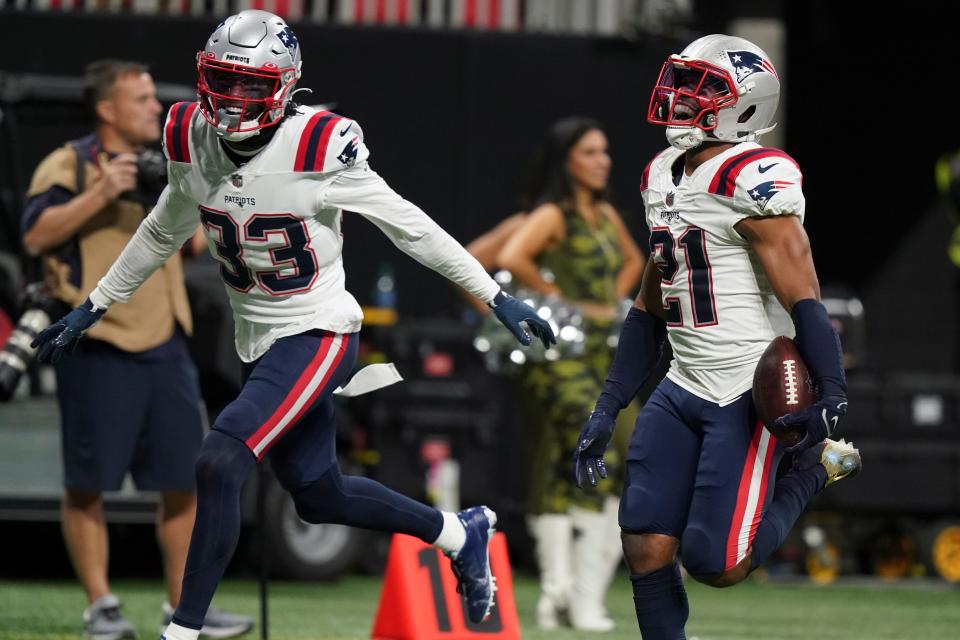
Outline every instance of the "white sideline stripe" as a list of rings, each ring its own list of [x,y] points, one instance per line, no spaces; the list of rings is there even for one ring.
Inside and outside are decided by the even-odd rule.
[[[736,565],[746,556],[749,545],[752,524],[762,498],[759,494],[763,481],[765,469],[766,455],[771,436],[768,430],[761,426],[762,431],[754,463],[753,471],[750,481],[750,487],[738,538]]]
[[[336,335],[328,351],[317,371],[298,398],[270,432],[254,447],[254,454],[258,456],[283,430],[292,420],[311,397],[326,375],[339,352],[343,337],[341,333]]]

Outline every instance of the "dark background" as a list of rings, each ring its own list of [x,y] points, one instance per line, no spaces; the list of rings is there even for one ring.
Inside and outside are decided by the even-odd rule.
[[[955,378],[934,377],[957,370],[957,269],[946,260],[947,241],[956,223],[936,194],[933,167],[938,155],[960,147],[954,113],[954,20],[939,9],[898,6],[887,14],[860,3],[703,1],[697,2],[695,31],[660,37],[638,32],[628,39],[293,24],[305,54],[302,86],[315,90],[309,102],[330,102],[362,124],[376,170],[400,193],[420,206],[464,244],[514,211],[521,172],[552,120],[569,115],[586,115],[605,123],[612,147],[614,198],[641,244],[647,240],[638,185],[643,166],[666,144],[662,129],[644,123],[649,93],[663,59],[703,33],[726,32],[729,20],[742,14],[782,18],[786,28],[786,56],[778,62],[784,80],[785,148],[803,168],[808,229],[822,285],[861,298],[866,309],[867,365],[851,373],[851,412],[844,431],[869,453],[869,470],[855,483],[834,488],[819,505],[850,515],[858,511],[954,513],[960,497],[956,427],[960,422],[960,399]],[[358,415],[394,466],[378,469],[380,478],[414,496],[423,490],[418,439],[441,429],[418,422],[430,413],[439,417],[465,468],[482,471],[464,476],[462,490],[466,502],[497,495],[497,510],[514,524],[511,541],[522,535],[524,449],[508,380],[492,381],[472,362],[477,379],[465,377],[473,405],[451,395],[447,407],[426,392],[422,397],[379,395],[383,407],[367,402],[371,415]],[[147,61],[157,82],[195,84],[194,56],[214,25],[214,19],[13,13],[0,10],[0,72],[79,76],[88,61],[106,56]],[[469,337],[445,341],[433,319],[458,316],[461,306],[448,283],[397,251],[379,231],[355,215],[344,221],[347,287],[363,303],[369,303],[380,262],[395,265],[402,328],[372,329],[409,352],[406,363],[399,347],[388,350],[410,380],[402,389],[428,388],[416,380],[420,353],[437,347],[469,361]],[[0,188],[16,200],[38,161],[66,140],[88,131],[80,106],[34,101],[2,106],[19,134],[15,141],[0,132]],[[70,576],[58,531],[4,523],[5,536],[49,549],[47,565]],[[918,393],[943,393],[949,415],[944,425],[920,433],[910,422],[910,400]],[[18,208],[10,207],[0,219],[0,250],[18,251]],[[116,568],[137,565],[122,548],[116,555]],[[469,423],[457,428],[448,417],[457,414]],[[118,532],[141,537],[149,544],[150,531]]]
[[[862,8],[833,2],[782,3],[788,39],[785,66],[786,149],[804,168],[808,228],[822,284],[858,295],[866,306],[870,366],[881,369],[948,371],[956,369],[956,269],[946,260],[946,245],[952,225],[936,197],[932,168],[938,155],[959,145],[944,62],[950,59],[951,22],[933,11],[864,15]],[[606,124],[612,148],[614,198],[641,242],[646,241],[637,181],[649,157],[665,145],[662,130],[643,121],[649,92],[662,60],[698,33],[684,34],[684,40],[642,35],[628,39],[295,25],[304,53],[303,86],[315,90],[311,101],[332,103],[363,125],[374,165],[394,189],[423,208],[460,241],[465,243],[514,211],[520,172],[551,121],[574,113],[593,117]],[[4,71],[76,75],[90,59],[109,56],[146,60],[158,82],[195,83],[193,56],[213,26],[206,19],[77,15],[72,17],[0,13]],[[362,302],[368,302],[379,262],[390,261],[396,268],[400,313],[410,317],[456,314],[455,293],[438,277],[397,252],[380,233],[356,215],[345,220],[348,287]],[[64,140],[86,130],[80,109],[25,103],[13,110],[21,129],[19,158],[27,178],[38,160]],[[780,3],[703,3],[698,29],[721,31],[736,12],[777,13]],[[8,218],[4,228],[8,243],[16,230]]]

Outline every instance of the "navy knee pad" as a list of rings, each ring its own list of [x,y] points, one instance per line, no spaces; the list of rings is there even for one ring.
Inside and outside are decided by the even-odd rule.
[[[664,514],[659,507],[659,501],[649,488],[638,486],[626,486],[623,491],[619,511],[619,525],[624,532],[635,534],[653,533],[679,537],[680,523],[673,522],[677,519],[670,514]]]
[[[721,539],[712,538],[707,531],[695,526],[688,526],[683,533],[681,540],[680,554],[684,566],[693,576],[705,576],[722,574],[725,570],[726,536],[721,536]]]
[[[195,465],[198,487],[198,495],[216,484],[226,485],[239,491],[255,464],[254,455],[244,443],[231,436],[212,429],[205,437]]]

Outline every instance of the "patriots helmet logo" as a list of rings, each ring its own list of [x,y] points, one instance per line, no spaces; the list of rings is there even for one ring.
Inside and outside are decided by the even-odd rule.
[[[298,40],[290,27],[285,25],[283,29],[277,34],[277,37],[289,51],[292,60],[296,60],[295,54],[298,48]]]
[[[778,78],[776,71],[770,62],[764,59],[758,54],[748,51],[725,51],[731,64],[735,69],[737,82],[741,83],[747,78],[756,73],[768,72]]]
[[[337,157],[338,160],[345,165],[352,165],[356,160],[359,144],[359,136],[354,136],[347,144],[342,151]]]
[[[764,210],[769,201],[780,191],[794,184],[788,181],[768,181],[759,184],[748,191],[749,195],[758,205],[761,211]]]

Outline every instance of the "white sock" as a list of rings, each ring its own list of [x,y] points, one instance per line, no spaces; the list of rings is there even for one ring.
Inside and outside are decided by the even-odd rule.
[[[197,630],[186,628],[171,622],[161,636],[162,640],[198,640],[199,631]]]
[[[438,537],[432,544],[447,553],[459,551],[463,546],[465,542],[466,532],[464,527],[455,513],[445,511],[441,513],[443,517],[443,527]]]

